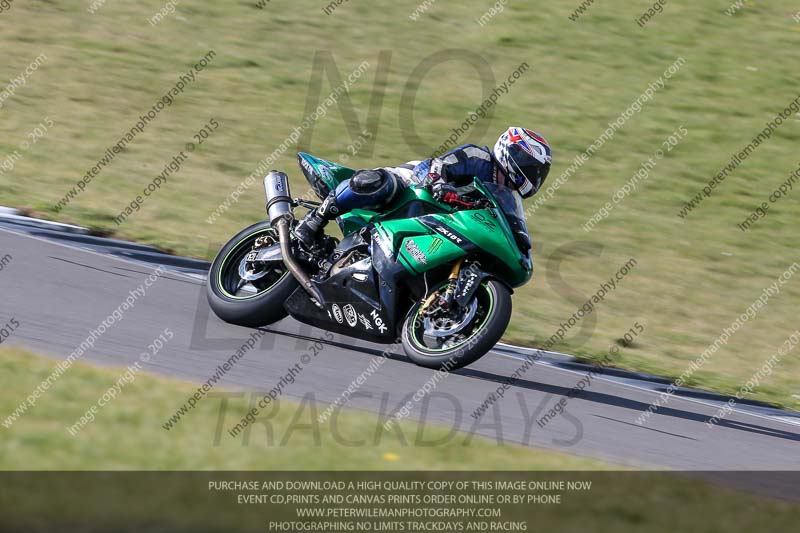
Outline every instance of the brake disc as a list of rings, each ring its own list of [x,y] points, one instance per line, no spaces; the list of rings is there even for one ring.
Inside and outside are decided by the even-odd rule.
[[[455,321],[448,319],[433,319],[426,317],[423,321],[424,331],[424,335],[434,337],[448,337],[457,334],[469,325],[477,312],[478,304],[477,298],[473,298],[470,304],[461,320]]]

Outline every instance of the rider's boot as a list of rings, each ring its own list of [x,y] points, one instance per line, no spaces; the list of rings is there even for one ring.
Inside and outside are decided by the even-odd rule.
[[[294,235],[307,250],[313,249],[322,230],[329,221],[337,217],[341,211],[336,199],[335,192],[333,190],[325,199],[320,206],[308,212],[293,230]]]

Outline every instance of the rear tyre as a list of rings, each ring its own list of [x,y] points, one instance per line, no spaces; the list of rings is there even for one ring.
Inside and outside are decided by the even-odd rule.
[[[299,285],[285,267],[282,261],[276,261],[261,265],[247,262],[247,254],[253,250],[256,240],[260,239],[268,245],[276,245],[279,237],[267,221],[262,221],[243,230],[231,239],[220,251],[211,266],[208,277],[207,294],[210,307],[219,318],[228,323],[248,327],[258,327],[271,324],[287,316],[283,304]]]
[[[421,366],[449,371],[469,365],[477,360],[494,347],[505,331],[510,320],[512,307],[510,291],[500,282],[490,279],[485,279],[476,291],[475,295],[465,308],[458,310],[452,319],[421,316],[421,301],[411,309],[404,322],[401,335],[404,351],[413,362]],[[444,291],[446,283],[433,290]],[[455,331],[453,335],[446,335],[447,331]]]

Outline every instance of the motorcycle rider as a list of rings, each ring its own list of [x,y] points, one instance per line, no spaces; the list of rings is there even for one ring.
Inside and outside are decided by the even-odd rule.
[[[441,156],[399,166],[357,171],[351,178],[342,182],[324,200],[319,207],[312,209],[294,229],[295,237],[308,249],[312,249],[323,227],[331,220],[354,209],[365,209],[376,210],[389,203],[400,188],[419,182],[431,186],[434,197],[441,201],[458,201],[458,187],[471,184],[474,177],[486,182],[493,182],[513,189],[525,199],[537,192],[548,175],[552,159],[551,149],[547,141],[535,131],[519,127],[509,127],[498,139],[493,150],[472,144],[463,145]]]

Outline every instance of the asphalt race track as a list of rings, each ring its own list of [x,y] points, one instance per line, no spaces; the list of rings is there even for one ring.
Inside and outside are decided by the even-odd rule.
[[[692,470],[800,470],[800,415],[755,405],[741,405],[712,429],[705,425],[726,398],[699,391],[681,391],[640,426],[635,421],[669,383],[630,373],[616,372],[597,377],[584,392],[568,401],[565,412],[540,428],[536,422],[585,376],[588,368],[561,354],[551,354],[534,364],[478,422],[470,415],[501,382],[523,364],[523,350],[501,345],[481,360],[438,381],[433,392],[412,408],[410,417],[494,439],[559,450],[641,468]],[[13,316],[21,325],[6,342],[61,359],[71,352],[161,263],[170,268],[118,323],[108,330],[82,359],[101,365],[132,365],[147,343],[168,327],[176,334],[165,351],[147,364],[147,371],[202,383],[247,339],[252,330],[224,324],[208,310],[205,295],[203,262],[163,255],[145,246],[0,222],[0,249],[14,257],[0,274],[3,323]],[[386,347],[335,335],[284,391],[283,398],[316,402],[318,413],[338,397]],[[287,319],[270,327],[257,349],[248,353],[217,385],[227,390],[269,391],[324,332]],[[346,406],[379,413],[385,420],[433,376],[431,371],[411,364],[398,348],[363,384]],[[265,438],[256,426],[252,438]]]

